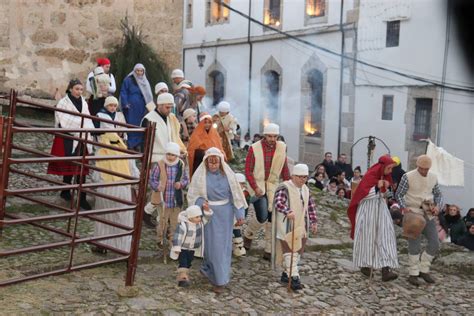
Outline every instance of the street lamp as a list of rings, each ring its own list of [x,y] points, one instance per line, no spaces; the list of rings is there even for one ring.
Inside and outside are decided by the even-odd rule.
[[[197,55],[197,59],[199,68],[202,68],[203,67],[206,56],[207,55],[204,55],[201,51],[201,53]]]

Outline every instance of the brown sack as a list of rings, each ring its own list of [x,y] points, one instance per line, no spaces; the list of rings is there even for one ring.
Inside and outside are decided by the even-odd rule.
[[[410,212],[405,213],[403,219],[403,236],[408,239],[414,240],[417,239],[422,232],[425,226],[426,226],[426,222],[425,218],[421,215],[410,211]]]
[[[305,229],[301,227],[299,227],[295,229],[294,236],[294,240],[292,243],[292,232],[287,233],[285,236],[285,240],[288,246],[292,252],[298,252],[302,247],[302,240],[305,234]]]

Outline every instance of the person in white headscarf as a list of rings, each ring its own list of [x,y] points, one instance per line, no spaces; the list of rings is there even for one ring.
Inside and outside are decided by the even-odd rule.
[[[201,268],[201,273],[207,277],[213,286],[213,291],[217,293],[222,293],[225,286],[230,282],[231,266],[233,225],[235,216],[238,226],[242,225],[244,221],[244,214],[247,204],[242,190],[234,172],[225,161],[223,153],[215,147],[211,147],[206,152],[202,162],[195,172],[188,190],[188,205],[197,205],[204,208],[209,207],[214,211],[213,219],[204,228],[204,237],[206,246],[204,249],[204,259]]]
[[[145,67],[141,64],[136,64],[132,72],[129,73],[122,83],[120,94],[120,101],[123,113],[124,113],[127,123],[139,126],[143,118],[147,112],[146,108],[146,104],[153,102],[153,96],[151,88],[146,76],[146,72]],[[128,142],[127,144],[129,148],[140,149],[143,143],[143,133],[134,132],[128,134]]]

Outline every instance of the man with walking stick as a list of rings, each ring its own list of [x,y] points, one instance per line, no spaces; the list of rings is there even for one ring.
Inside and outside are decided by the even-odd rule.
[[[308,187],[305,184],[309,174],[308,166],[304,164],[297,164],[293,169],[292,175],[290,180],[282,182],[275,191],[274,208],[272,226],[274,234],[273,244],[275,249],[272,253],[272,261],[281,264],[283,270],[280,281],[284,284],[289,284],[292,291],[300,290],[303,286],[300,281],[300,277],[298,271],[298,265],[301,256],[304,251],[304,247],[310,231],[315,235],[317,231],[317,226],[316,205],[314,200],[310,195]]]

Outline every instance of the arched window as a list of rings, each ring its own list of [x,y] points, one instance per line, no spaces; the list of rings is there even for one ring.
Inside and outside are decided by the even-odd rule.
[[[307,112],[305,116],[305,131],[307,136],[321,137],[322,117],[323,93],[323,73],[315,69],[314,69],[309,71],[308,75],[307,80],[309,87],[309,100],[310,104],[307,108]]]
[[[209,75],[211,81],[212,87],[212,99],[213,97],[212,105],[214,106],[224,99],[225,86],[224,79],[225,79],[223,73],[219,71],[215,70],[216,71],[212,71]]]
[[[264,119],[268,122],[279,122],[279,114],[280,82],[280,75],[275,71],[272,70],[265,72],[264,77],[264,93],[263,93],[265,105],[265,115]]]

